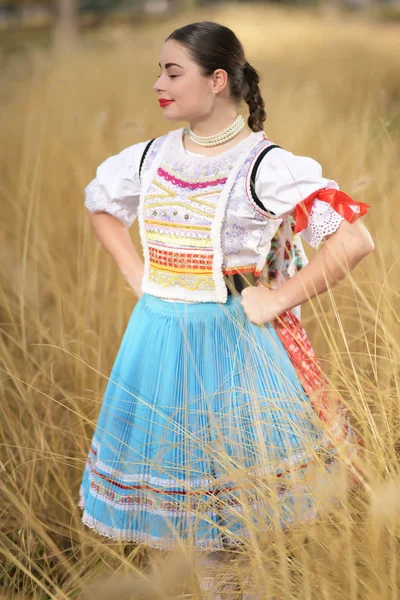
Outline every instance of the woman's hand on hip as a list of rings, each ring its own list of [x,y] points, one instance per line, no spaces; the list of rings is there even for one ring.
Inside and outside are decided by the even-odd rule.
[[[254,324],[259,325],[269,322],[282,313],[284,309],[278,299],[276,291],[270,289],[258,281],[255,286],[249,286],[242,290],[241,295],[241,304],[248,319]]]

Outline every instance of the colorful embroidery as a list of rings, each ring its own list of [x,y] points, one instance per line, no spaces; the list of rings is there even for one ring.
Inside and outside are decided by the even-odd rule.
[[[262,271],[257,270],[257,265],[255,264],[252,264],[248,265],[243,265],[228,267],[223,268],[223,271],[224,275],[242,274],[249,273],[254,273],[254,275],[258,276],[260,275]]]
[[[203,290],[207,291],[215,289],[215,285],[211,276],[191,275],[185,273],[179,274],[169,274],[153,267],[149,272],[149,280],[165,288],[178,285],[183,287],[184,289],[192,291],[199,290]]]
[[[243,202],[243,190],[242,174],[247,175],[249,163],[269,141],[261,131],[256,133],[236,151],[206,163],[194,160],[183,152],[179,138],[182,132],[178,130],[169,135],[163,148],[150,166],[146,165],[148,183],[142,191],[139,212],[140,233],[144,249],[145,269],[141,290],[166,298],[180,300],[213,301],[225,302],[227,297],[227,287],[224,275],[253,272],[257,277],[262,273],[271,238],[280,224],[275,218],[269,230],[265,217],[261,224],[257,223],[258,214],[247,202]],[[182,254],[182,259],[155,252],[163,246],[166,251]],[[230,264],[226,258],[230,255],[240,256],[240,266]],[[185,255],[190,248],[193,254],[190,261]],[[201,255],[207,256],[207,261],[202,262]],[[239,207],[245,208],[240,213]]]
[[[182,223],[174,223],[162,221],[151,219],[144,219],[145,223],[151,225],[159,225],[163,227],[170,228],[175,228],[184,229],[186,228],[190,230],[198,230],[209,231],[211,230],[211,226],[198,225],[194,225]]]
[[[217,189],[218,190],[214,190],[211,192],[203,192],[195,194],[189,194],[188,197],[189,200],[194,201],[199,204],[210,207],[210,208],[214,208],[214,204],[211,203],[203,200],[199,200],[200,197],[208,196],[212,195],[219,194],[221,190]]]
[[[210,236],[206,234],[201,235],[186,235],[185,232],[164,232],[157,230],[153,230],[149,229],[147,232],[147,238],[149,242],[152,242],[153,246],[157,243],[168,244],[178,244],[184,249],[197,248],[208,248],[210,244]]]
[[[209,186],[213,186],[222,185],[226,183],[228,177],[224,177],[209,181],[199,181],[195,183],[188,182],[174,176],[169,173],[164,169],[160,167],[158,170],[158,174],[162,177],[168,181],[170,181],[173,185],[177,185],[182,188],[188,188],[192,190],[200,188],[205,188]]]
[[[212,272],[212,262],[213,258],[212,254],[203,254],[192,252],[188,253],[165,250],[155,247],[149,245],[150,261],[151,267],[164,270],[180,272],[203,273],[208,273]]]
[[[198,513],[203,513],[213,508],[212,503],[221,503],[221,507],[226,506],[234,506],[240,509],[243,504],[243,496],[247,505],[254,505],[261,500],[256,493],[246,494],[245,485],[233,483],[222,485],[216,479],[214,484],[207,487],[194,487],[184,486],[180,489],[168,489],[157,487],[144,483],[128,485],[119,481],[114,477],[101,473],[97,468],[97,455],[91,447],[88,459],[88,466],[90,473],[90,491],[95,497],[111,503],[116,508],[122,508],[126,506],[144,507],[164,511],[179,512],[194,511]],[[335,448],[328,442],[327,447],[318,449],[314,457],[299,456],[299,459],[290,461],[290,466],[277,468],[275,473],[265,478],[262,494],[263,498],[271,496],[271,476],[276,478],[274,486],[279,498],[284,496],[288,490],[294,491],[293,487],[301,485],[300,481],[292,482],[295,472],[300,473],[320,457],[327,465],[334,460]],[[253,475],[249,473],[250,479]]]
[[[205,172],[193,173],[195,181],[191,182],[170,173],[174,172],[173,163],[174,156],[166,156],[157,168],[150,187],[145,196],[143,208],[143,220],[148,251],[148,281],[164,288],[174,288],[178,286],[189,292],[207,292],[215,290],[215,283],[213,275],[214,251],[212,236],[212,228],[218,199],[227,180],[228,173],[219,165],[215,171],[207,170],[208,181],[201,181],[201,176]],[[175,210],[168,215],[168,220],[162,219],[164,206],[173,206]],[[213,191],[192,193],[196,190],[205,188],[210,186],[214,187]],[[163,196],[154,190],[158,188],[163,191]],[[179,197],[173,187],[179,186]]]
[[[210,211],[206,211],[192,206],[188,207],[186,203],[179,201],[175,201],[171,200],[167,202],[150,203],[146,205],[146,211],[150,209],[156,209],[161,206],[180,206],[190,211],[201,215],[205,217],[212,218]],[[152,212],[152,216],[157,216],[157,210]],[[146,196],[146,201],[148,198]]]
[[[146,201],[150,199],[161,198],[159,199],[173,198],[177,197],[177,193],[173,191],[169,190],[169,189],[159,182],[153,179],[152,183],[154,186],[159,188],[164,192],[163,194],[159,193],[155,193],[149,194],[146,195]]]

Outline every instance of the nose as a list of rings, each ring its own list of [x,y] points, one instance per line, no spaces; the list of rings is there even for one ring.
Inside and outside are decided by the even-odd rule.
[[[160,92],[164,91],[162,87],[162,77],[163,76],[159,75],[155,82],[153,86],[153,90],[156,92]]]

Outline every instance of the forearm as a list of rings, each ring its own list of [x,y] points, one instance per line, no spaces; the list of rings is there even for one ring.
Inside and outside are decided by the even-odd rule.
[[[143,261],[136,250],[132,242],[128,229],[116,218],[109,214],[100,212],[96,213],[87,210],[88,217],[95,234],[97,238],[105,250],[109,253],[116,263],[125,278],[139,297],[140,293],[140,283],[143,277],[144,267]]]
[[[373,250],[374,246],[370,235],[365,227],[359,221],[353,224],[343,221],[338,230],[324,243],[306,266],[292,278],[275,291],[277,302],[283,312],[292,308],[324,292],[344,278],[368,254]]]

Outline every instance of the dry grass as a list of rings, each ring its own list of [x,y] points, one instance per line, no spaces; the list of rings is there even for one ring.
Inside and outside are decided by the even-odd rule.
[[[269,116],[265,129],[271,139],[295,153],[314,156],[345,191],[373,206],[366,220],[376,243],[376,250],[345,283],[304,309],[304,323],[333,383],[352,412],[355,425],[365,441],[365,466],[371,487],[355,494],[332,519],[293,534],[287,541],[277,534],[263,548],[253,545],[240,576],[252,573],[265,598],[317,600],[396,599],[399,593],[398,540],[400,519],[398,471],[399,431],[399,220],[400,56],[398,38],[391,29],[369,23],[323,21],[316,16],[282,12],[255,5],[238,5],[189,14],[138,30],[118,28],[86,37],[86,46],[59,60],[40,49],[9,57],[3,68],[0,90],[2,143],[0,153],[2,219],[0,225],[0,379],[2,404],[1,429],[1,579],[4,598],[81,598],[84,587],[111,571],[118,579],[97,589],[95,598],[178,598],[175,582],[183,565],[174,555],[168,568],[162,565],[144,581],[138,569],[147,558],[143,549],[96,537],[81,524],[77,496],[88,447],[106,382],[135,299],[112,262],[97,245],[83,212],[83,189],[102,160],[126,146],[168,131],[170,123],[162,120],[151,86],[156,76],[159,50],[165,35],[182,23],[207,18],[232,26],[243,41],[250,61],[259,69]],[[297,560],[288,567],[285,544],[290,546]],[[190,566],[186,588],[196,594]],[[138,240],[136,223],[132,229],[136,244]]]

